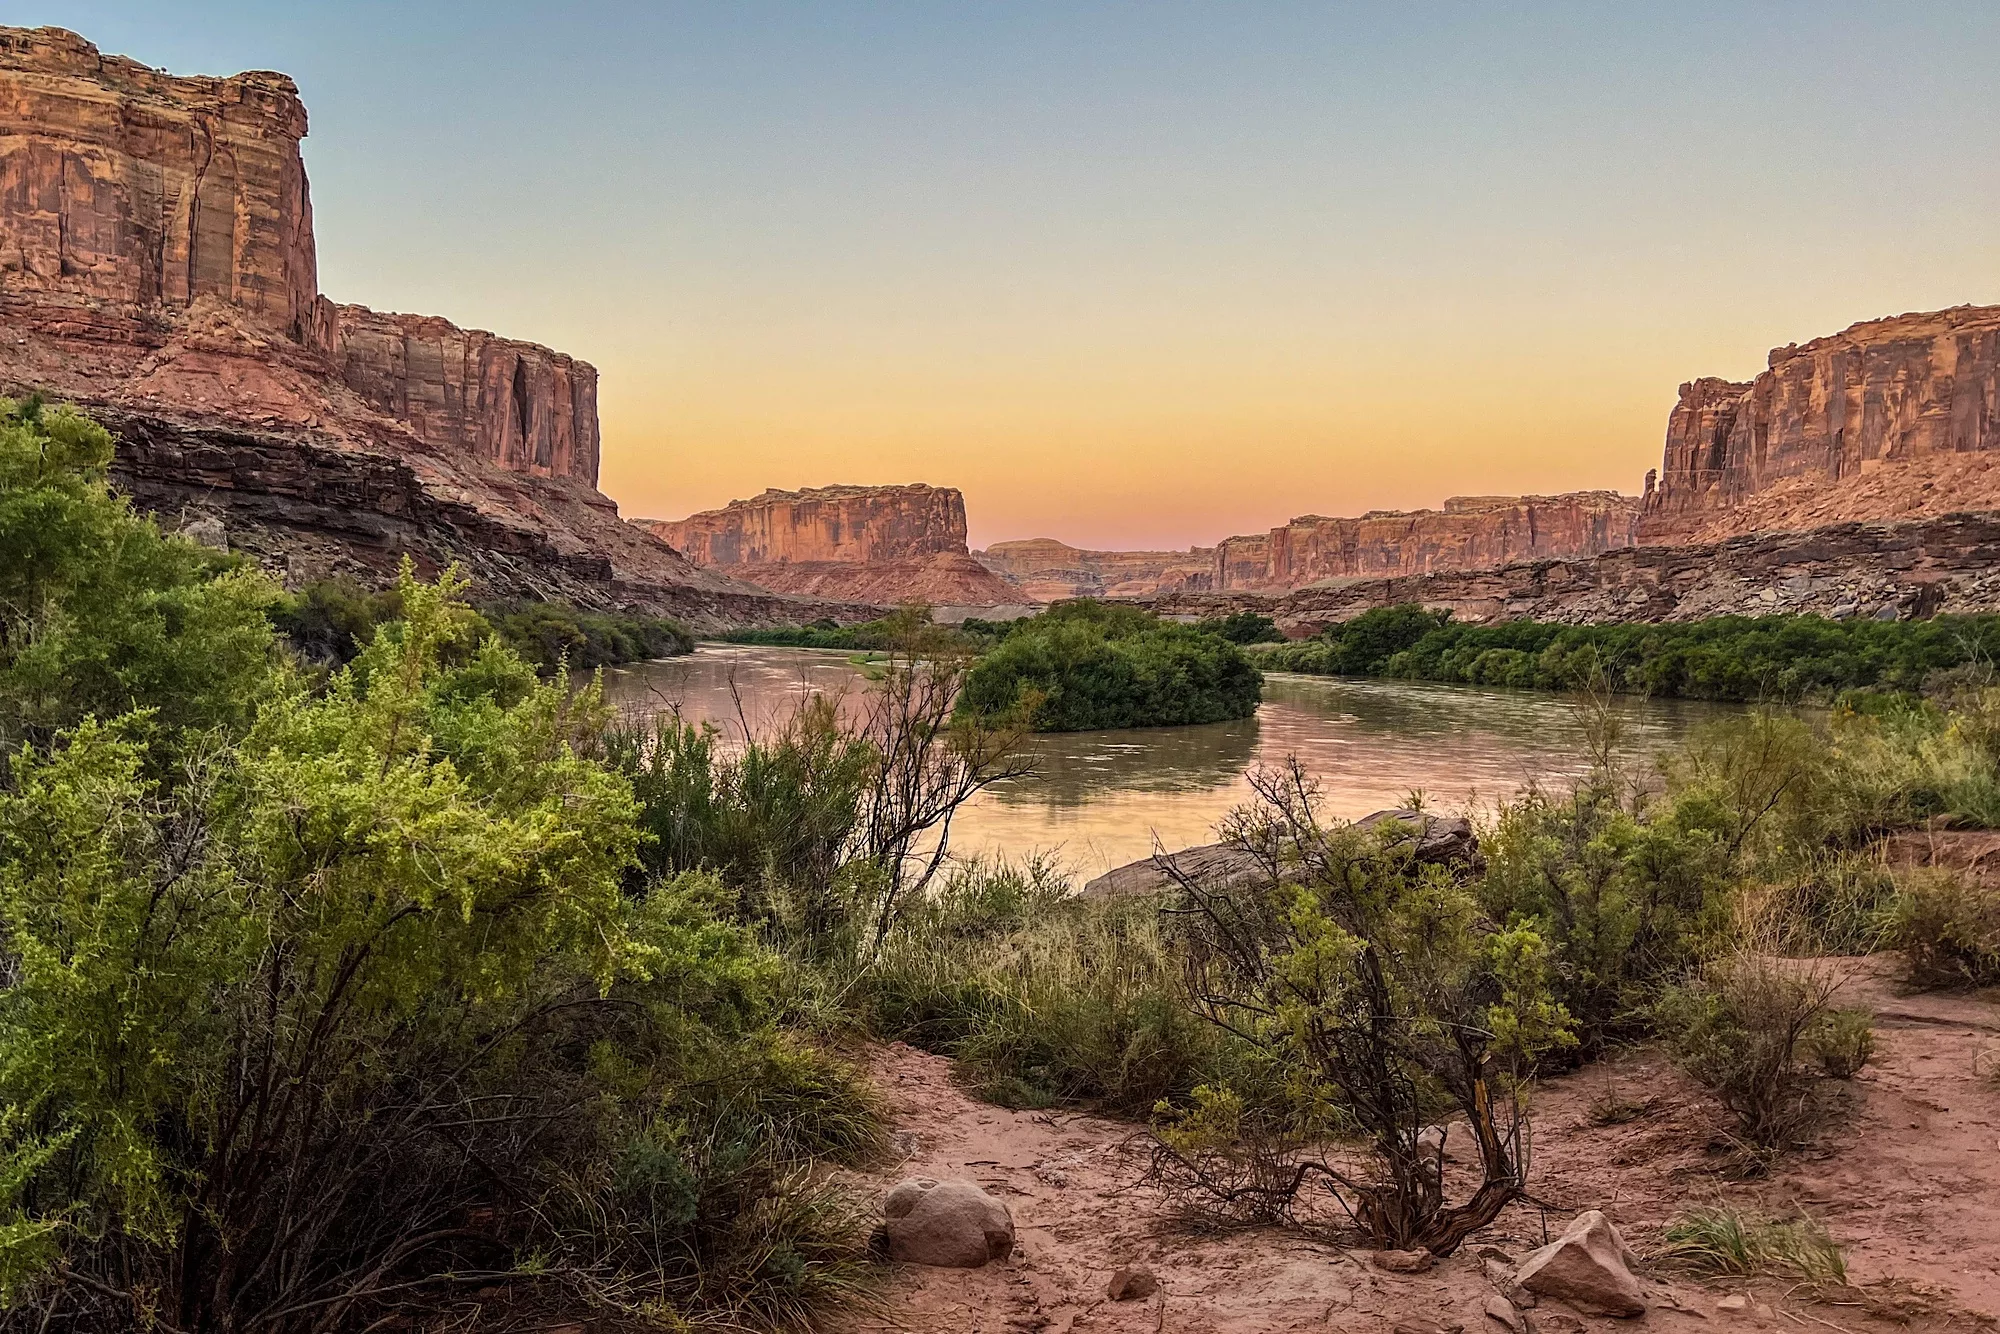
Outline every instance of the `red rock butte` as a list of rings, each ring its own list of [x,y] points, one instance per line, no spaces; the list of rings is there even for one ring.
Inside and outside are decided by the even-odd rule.
[[[64,29],[0,28],[0,388],[78,402],[110,425],[120,444],[114,473],[141,503],[168,514],[198,510],[224,518],[231,544],[300,575],[351,572],[378,578],[406,554],[427,569],[456,558],[495,594],[561,596],[590,605],[640,605],[704,618],[796,615],[799,609],[702,570],[617,518],[615,505],[596,490],[600,449],[595,368],[560,351],[426,317],[337,304],[319,292],[309,184],[299,150],[308,119],[291,78],[261,70],[224,78],[172,76],[98,49]]]
[[[886,486],[843,485],[788,491],[775,489],[682,519],[633,521],[698,564],[773,591],[881,603],[920,601],[937,606],[987,607],[1028,601],[1021,590],[968,554],[965,503],[958,489],[918,484]]]

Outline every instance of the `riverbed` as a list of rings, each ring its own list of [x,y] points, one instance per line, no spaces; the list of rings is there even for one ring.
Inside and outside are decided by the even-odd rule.
[[[1559,785],[1585,770],[1585,727],[1574,701],[1547,693],[1274,673],[1267,676],[1263,702],[1254,718],[1202,726],[1041,735],[1030,740],[1036,773],[990,788],[954,824],[953,849],[959,856],[1051,854],[1080,880],[1149,854],[1157,843],[1171,850],[1213,840],[1216,822],[1251,795],[1245,771],[1295,756],[1321,783],[1326,812],[1349,819],[1398,804],[1415,791],[1436,811],[1487,808],[1530,784]],[[812,692],[857,700],[869,683],[845,653],[703,644],[694,654],[606,672],[607,697],[628,718],[675,710],[691,721],[715,723],[732,740],[768,732]],[[1731,705],[1617,696],[1611,705],[1623,753],[1637,766]]]

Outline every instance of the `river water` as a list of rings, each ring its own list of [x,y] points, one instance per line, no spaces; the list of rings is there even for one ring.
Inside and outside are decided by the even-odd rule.
[[[1037,736],[1031,740],[1037,772],[987,790],[954,823],[953,848],[959,855],[1050,853],[1081,880],[1149,854],[1157,842],[1170,850],[1212,841],[1217,820],[1250,795],[1245,770],[1294,755],[1320,779],[1328,813],[1352,819],[1400,803],[1411,791],[1422,791],[1429,809],[1457,811],[1493,803],[1531,782],[1554,784],[1583,771],[1584,728],[1571,701],[1548,694],[1402,682],[1270,674],[1258,714],[1251,719],[1200,726]],[[843,653],[703,644],[691,655],[606,672],[607,697],[623,714],[635,718],[675,709],[691,721],[713,721],[731,738],[769,731],[810,692],[856,695],[868,684]],[[1637,758],[1674,743],[1699,723],[1729,712],[1729,705],[1620,697],[1614,704],[1623,750]]]

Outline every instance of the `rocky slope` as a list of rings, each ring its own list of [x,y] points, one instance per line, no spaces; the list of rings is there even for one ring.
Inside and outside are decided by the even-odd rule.
[[[1215,548],[1194,547],[1186,551],[1104,551],[1079,549],[1051,538],[1000,542],[972,554],[984,566],[1016,584],[1030,601],[1046,602],[1083,597],[1142,597],[1179,590],[1203,591],[1212,587]]]
[[[1839,333],[1771,351],[1765,371],[1746,383],[1707,377],[1684,384],[1670,418],[1662,469],[1648,487],[1639,533],[1645,542],[1710,540],[1754,532],[1805,528],[1842,521],[1935,517],[1952,511],[2000,509],[2000,474],[1992,466],[2000,452],[2000,307],[1963,306],[1858,323]]]
[[[116,472],[142,502],[169,513],[219,516],[233,542],[300,577],[343,571],[378,579],[408,554],[427,570],[461,559],[492,594],[563,596],[593,606],[630,605],[706,619],[798,619],[801,610],[706,570],[619,521],[614,504],[596,490],[599,448],[595,369],[560,352],[427,318],[335,304],[318,292],[310,191],[298,147],[308,120],[292,80],[260,71],[222,78],[168,76],[59,29],[0,28],[0,389],[75,401],[103,418],[121,439]]]
[[[632,520],[698,565],[772,591],[890,604],[919,599],[936,605],[983,606],[1017,604],[1025,600],[1020,589],[968,555],[964,500],[958,490],[919,483],[899,486],[832,486],[789,491],[770,489],[756,497],[677,520]]]

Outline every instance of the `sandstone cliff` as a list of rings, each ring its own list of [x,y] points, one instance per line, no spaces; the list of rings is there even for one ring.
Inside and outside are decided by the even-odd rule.
[[[408,553],[424,567],[461,559],[497,594],[563,596],[591,605],[641,605],[695,616],[796,619],[800,611],[689,563],[663,543],[630,529],[596,487],[599,448],[595,369],[562,353],[431,319],[336,305],[318,292],[310,192],[299,149],[307,114],[289,77],[260,71],[223,78],[167,76],[59,29],[0,28],[0,390],[74,400],[102,417],[121,439],[115,472],[142,502],[169,512],[220,512],[233,542],[300,577],[342,571],[379,578]]]
[[[965,506],[960,491],[918,483],[898,486],[832,486],[791,491],[774,490],[680,520],[634,520],[694,562],[771,591],[881,603],[923,601],[938,605],[989,606],[1024,602],[1023,592],[970,557],[967,551]]]
[[[1148,600],[1160,612],[1189,618],[1252,609],[1273,616],[1287,634],[1300,639],[1373,608],[1415,602],[1475,623],[1521,619],[1574,623],[1685,621],[1715,616],[1810,612],[1831,617],[1911,618],[1946,612],[2000,612],[2000,515],[1959,513],[1936,518],[1880,523],[1842,523],[1810,531],[1749,534],[1712,542],[1636,545],[1585,558],[1521,562],[1493,569],[1340,580],[1283,593],[1185,593]]]
[[[1207,589],[1212,586],[1214,549],[1197,547],[1184,551],[1106,551],[1079,549],[1053,539],[1040,538],[996,543],[973,554],[984,566],[1016,584],[1030,601],[1047,602],[1083,597],[1144,597],[1170,591]]]
[[[1644,542],[1714,539],[1750,532],[1808,528],[1849,519],[1887,520],[2000,507],[2000,307],[1966,306],[1857,323],[1837,334],[1771,351],[1766,370],[1748,383],[1706,377],[1684,384],[1669,420],[1663,464],[1645,502],[1639,531]]]
[[[1607,490],[1545,496],[1448,498],[1442,510],[1373,511],[1356,518],[1300,517],[1266,534],[1227,538],[1217,546],[1213,569],[1213,587],[1218,590],[1285,590],[1327,579],[1418,574],[1433,571],[1491,568],[1526,559],[1591,555],[1634,543],[1639,506],[1636,500]]]

